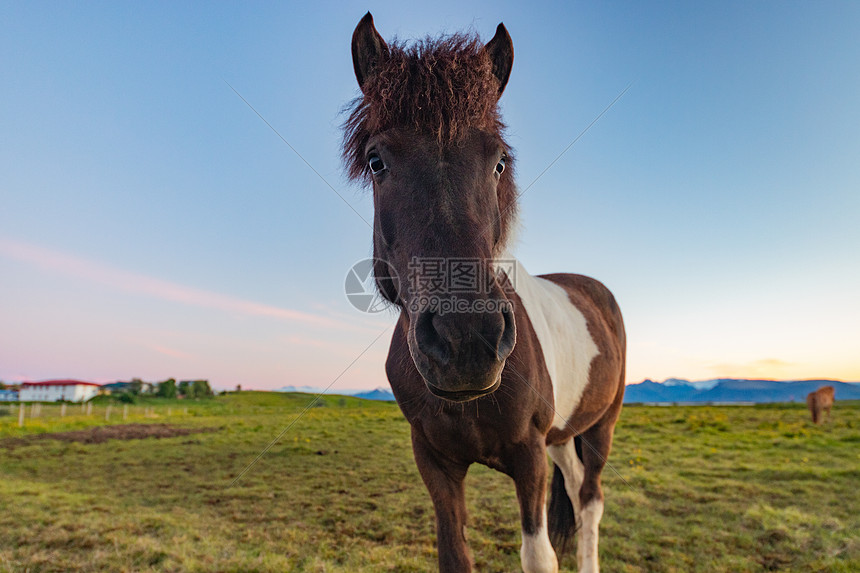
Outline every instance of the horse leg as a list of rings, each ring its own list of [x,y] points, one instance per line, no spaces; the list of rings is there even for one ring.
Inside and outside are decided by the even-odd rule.
[[[594,502],[592,494],[583,498],[582,491],[585,480],[585,466],[582,458],[584,454],[583,450],[588,447],[582,444],[583,437],[577,436],[562,444],[547,447],[550,457],[563,474],[565,489],[574,508],[578,542],[577,555],[578,571],[598,571],[599,567],[597,559],[597,528],[602,512],[602,492],[600,496],[601,505],[598,513],[596,505],[591,505],[587,514],[583,510],[584,503]],[[598,472],[598,491],[600,491]],[[579,441],[579,449],[575,443]]]
[[[572,504],[574,509],[574,514],[576,521],[581,522],[581,507],[579,494],[584,478],[584,467],[582,462],[576,451],[574,439],[570,439],[569,441],[559,445],[553,445],[546,447],[550,457],[554,463],[560,470],[563,476],[565,489]]]
[[[468,573],[472,570],[471,560],[465,538],[466,511],[464,481],[469,465],[457,464],[440,456],[429,444],[421,431],[413,427],[412,432],[413,450],[416,464],[433,502],[436,518],[438,561],[440,573]]]
[[[512,454],[508,472],[514,480],[520,508],[522,537],[521,562],[524,573],[558,573],[558,563],[556,555],[550,542],[547,525],[546,494],[547,468],[545,448],[542,435],[531,442],[518,448]]]
[[[604,509],[603,495],[600,477],[609,455],[614,427],[618,412],[613,408],[601,421],[581,434],[581,454],[584,471],[583,479],[579,494],[582,524],[578,537],[578,569],[580,573],[597,573],[599,569],[598,553],[599,525]]]

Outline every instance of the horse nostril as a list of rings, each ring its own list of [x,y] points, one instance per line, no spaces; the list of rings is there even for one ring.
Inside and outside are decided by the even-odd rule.
[[[507,306],[503,306],[502,310],[502,314],[504,321],[504,326],[496,349],[496,353],[498,360],[502,361],[506,359],[513,350],[516,343],[516,328],[513,310]]]
[[[419,349],[422,353],[436,361],[441,365],[446,365],[450,359],[450,353],[449,346],[437,330],[433,323],[436,315],[433,311],[424,311],[419,314],[416,320],[415,329],[415,338]]]

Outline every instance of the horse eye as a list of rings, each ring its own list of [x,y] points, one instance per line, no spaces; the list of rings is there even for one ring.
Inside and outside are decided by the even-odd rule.
[[[373,175],[377,175],[381,172],[386,169],[385,163],[381,159],[378,155],[372,154],[368,160],[368,165]]]
[[[495,168],[495,174],[500,175],[504,172],[505,168],[505,157],[501,157]]]

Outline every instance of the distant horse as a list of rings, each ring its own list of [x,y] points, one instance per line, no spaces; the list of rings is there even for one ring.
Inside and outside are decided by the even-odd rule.
[[[828,420],[830,419],[831,409],[834,402],[835,389],[831,386],[824,386],[808,394],[806,401],[811,414],[813,423],[818,424],[822,423],[822,413],[826,412]]]
[[[442,572],[469,572],[472,566],[465,538],[466,510],[464,482],[470,464],[481,463],[513,477],[520,508],[522,537],[521,564],[526,573],[558,571],[555,548],[561,550],[579,526],[578,555],[580,571],[598,571],[598,526],[604,508],[600,477],[608,455],[624,392],[626,339],[621,313],[610,291],[592,278],[569,274],[531,276],[506,251],[515,226],[517,192],[513,177],[513,154],[505,139],[497,105],[513,66],[513,45],[502,23],[486,46],[475,36],[461,34],[411,43],[385,44],[368,13],[359,23],[351,40],[354,69],[362,95],[352,103],[344,127],[344,158],[350,178],[372,185],[374,205],[374,275],[380,293],[400,309],[386,364],[386,372],[398,404],[411,427],[414,458],[435,507],[439,566]],[[547,511],[547,452],[555,464],[551,501]]]

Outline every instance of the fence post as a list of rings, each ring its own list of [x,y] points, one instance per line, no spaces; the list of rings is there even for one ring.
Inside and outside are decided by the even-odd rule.
[[[92,402],[87,402],[86,409],[86,413],[88,416],[92,414]]]
[[[172,408],[170,407],[168,407],[167,411],[167,415],[168,417],[171,416],[172,412]]]
[[[124,421],[127,420],[128,410],[128,404],[125,404],[123,407],[123,419]]]
[[[67,407],[65,402],[64,402],[61,404],[60,415],[61,418],[65,417],[66,413],[66,407]]]
[[[25,407],[24,403],[21,403],[20,406],[19,411],[18,424],[19,428],[24,426],[25,414]]]
[[[109,421],[111,409],[111,405],[109,403],[106,408],[105,415],[105,421]]]

